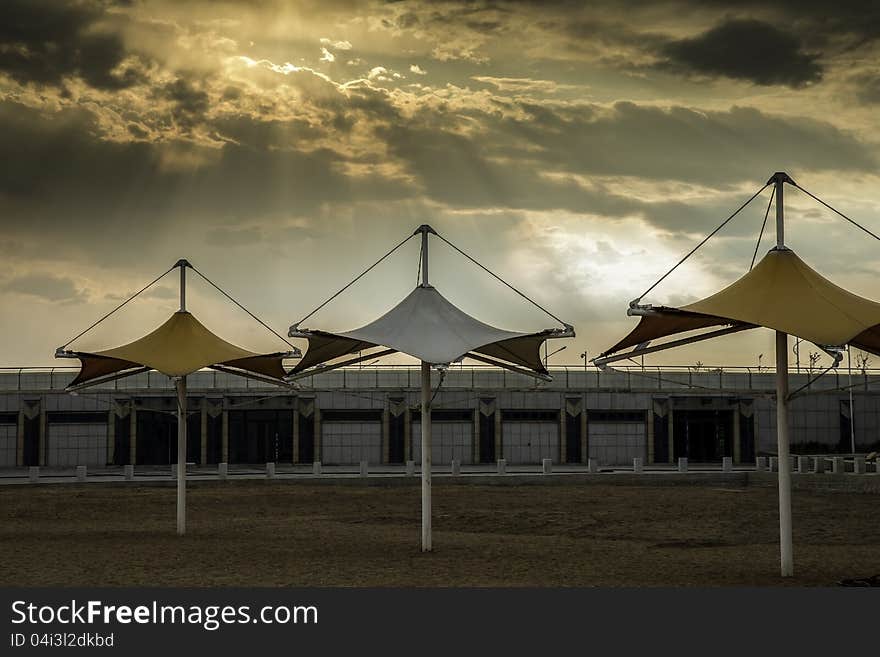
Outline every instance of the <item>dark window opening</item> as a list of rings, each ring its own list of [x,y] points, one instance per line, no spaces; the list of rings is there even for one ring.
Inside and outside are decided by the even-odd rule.
[[[113,465],[127,465],[131,463],[130,455],[131,437],[131,416],[119,417],[114,412],[113,416],[114,426],[114,454]]]
[[[480,463],[492,463],[496,461],[495,440],[495,413],[487,416],[481,413],[479,417],[479,434],[480,456]]]
[[[315,426],[313,415],[308,417],[299,414],[298,419],[299,424],[298,447],[298,463],[311,463],[315,461],[315,434],[314,430]]]
[[[206,463],[211,464],[216,464],[222,462],[222,413],[214,417],[207,415],[206,455]]]
[[[694,462],[720,462],[723,456],[733,456],[733,410],[676,410],[673,417],[674,449],[675,458],[685,457]]]
[[[559,422],[559,410],[503,410],[502,418],[505,422],[509,421],[554,422]]]
[[[566,413],[565,418],[566,446],[566,463],[578,463],[582,461],[581,438],[581,416],[572,416]]]
[[[403,413],[397,416],[389,415],[389,463],[403,463],[405,459],[405,414]]]
[[[755,444],[755,420],[754,413],[750,418],[740,413],[740,458],[742,463],[754,463],[756,455]]]
[[[334,410],[325,410],[321,412],[321,420],[325,422],[359,422],[382,421],[382,409],[364,409],[350,410],[336,409]]]
[[[655,414],[653,417],[653,436],[654,444],[653,455],[654,463],[669,463],[669,416],[660,416]]]
[[[291,462],[293,457],[292,444],[292,428],[293,414],[289,409],[277,410],[250,409],[229,412],[229,463],[250,463],[255,464],[271,462]]]
[[[634,422],[645,423],[645,411],[599,410],[588,410],[588,417],[591,422]]]
[[[108,420],[108,412],[46,412],[47,423],[84,424],[106,424]]]
[[[28,466],[39,466],[39,448],[40,418],[38,414],[36,417],[28,419],[26,416],[24,422],[24,433],[23,440],[24,444],[23,461],[23,465]]]

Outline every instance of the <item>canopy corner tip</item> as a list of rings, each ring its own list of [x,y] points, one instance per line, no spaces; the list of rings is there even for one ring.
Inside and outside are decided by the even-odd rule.
[[[300,329],[299,322],[290,326],[288,332],[288,337],[297,338],[306,338],[310,337],[311,333],[308,329]]]

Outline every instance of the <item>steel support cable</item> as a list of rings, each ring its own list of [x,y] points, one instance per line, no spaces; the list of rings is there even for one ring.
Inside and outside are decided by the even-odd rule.
[[[795,183],[792,183],[795,187],[838,215],[875,239],[880,240],[880,237],[868,229],[858,223],[829,204],[802,187]]]
[[[373,264],[329,298],[295,324],[297,326],[311,317],[337,297],[386,259],[418,233],[413,233],[400,242]]]
[[[772,204],[775,197],[775,187],[770,196],[757,242],[751,263],[749,269],[750,272],[754,266],[767,221]]]
[[[100,396],[106,397],[108,391],[104,390],[105,391],[87,392],[76,391],[75,396],[90,397],[97,404],[104,404],[108,409],[112,409],[116,402],[128,400],[132,403],[132,409],[139,411],[146,411],[169,415],[176,417],[178,413],[177,409],[172,411],[168,410],[152,408],[135,403],[135,398],[131,396],[120,398],[115,396],[113,402]],[[201,409],[187,409],[187,416],[201,413]]]
[[[439,391],[442,386],[445,379],[446,374],[446,370],[439,370],[440,379],[437,386],[435,389],[429,402],[429,406],[432,406],[434,401]]]
[[[661,277],[638,297],[631,302],[631,304],[637,304],[645,296],[649,293],[701,247],[735,217],[772,183],[768,182],[754,194],[744,203],[717,227]]]
[[[73,342],[94,328],[149,288],[178,266],[176,264],[164,272],[133,295],[124,301],[115,308],[95,322],[90,326],[65,343],[60,349],[64,349]]]
[[[235,299],[192,265],[189,267],[203,279],[253,319],[293,349],[297,349],[291,342],[269,326],[258,317],[251,312]]]
[[[457,252],[489,274],[497,280],[502,283],[521,297],[546,314],[564,326],[568,326],[568,324],[510,284],[469,255],[447,240],[443,236],[438,234],[437,237]]]
[[[828,373],[831,369],[835,369],[838,363],[834,362],[830,366],[813,378],[809,378],[807,382],[803,385],[792,392],[791,391],[787,397],[787,400],[791,400],[798,396],[798,393],[805,389],[810,387],[814,383]]]
[[[665,378],[658,375],[654,376],[646,372],[634,372],[629,370],[625,371],[611,367],[606,368],[618,374],[625,374],[629,376],[636,376],[649,379],[653,381],[665,382],[679,386],[685,386],[690,389],[697,389],[715,391],[719,390],[722,388],[710,386],[703,386],[691,383],[690,382],[686,383]]]

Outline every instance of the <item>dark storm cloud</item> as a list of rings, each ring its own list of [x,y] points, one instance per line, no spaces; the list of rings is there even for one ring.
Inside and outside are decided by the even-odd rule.
[[[761,85],[785,85],[796,88],[819,81],[823,75],[818,54],[804,52],[801,40],[794,34],[779,29],[768,23],[750,19],[733,19],[720,24],[697,36],[670,42],[661,48],[660,52],[668,59],[659,66],[672,70],[681,70],[709,76],[721,76],[749,81]]]
[[[83,294],[72,279],[48,274],[31,273],[15,277],[1,284],[0,290],[36,297],[43,300],[53,302],[61,302],[70,301],[80,298]]]
[[[175,80],[164,85],[156,94],[159,98],[163,98],[169,100],[173,103],[172,116],[176,124],[185,130],[190,129],[204,120],[204,116],[210,106],[210,97],[204,90],[197,88],[193,82],[185,77],[180,77]]]
[[[513,156],[516,150],[506,145],[518,137],[537,149],[531,157],[575,173],[609,175],[631,175],[657,179],[672,179],[716,185],[731,184],[761,178],[782,166],[794,169],[857,171],[876,171],[878,163],[873,151],[855,138],[824,122],[766,114],[756,109],[735,107],[726,111],[704,111],[680,106],[667,109],[628,102],[617,102],[610,111],[591,106],[573,108],[532,105],[522,105],[529,113],[527,120],[504,119],[497,125],[507,139],[495,139],[506,156]],[[527,158],[531,149],[518,153]]]
[[[103,243],[129,244],[141,237],[164,232],[181,220],[203,223],[280,214],[286,216],[306,215],[328,202],[387,200],[404,197],[413,191],[378,174],[350,176],[342,172],[347,158],[331,149],[319,148],[307,152],[262,148],[261,125],[255,124],[256,137],[248,137],[246,123],[238,127],[244,145],[227,143],[219,149],[186,144],[153,144],[143,141],[122,143],[98,139],[96,119],[84,109],[43,114],[12,102],[0,103],[0,198],[5,228],[10,236],[23,231],[49,236],[65,234],[65,244],[88,245],[91,250]],[[198,161],[194,166],[185,165],[190,160]],[[174,164],[180,158],[184,165]]]
[[[479,121],[485,132],[475,136],[454,132],[454,117],[421,116],[411,124],[397,123],[380,128],[377,132],[393,154],[404,160],[431,199],[455,206],[524,209],[559,209],[616,216],[641,214],[660,228],[682,230],[706,217],[703,209],[669,200],[646,203],[615,193],[596,182],[585,188],[570,177],[633,176],[656,181],[673,180],[731,189],[743,182],[753,182],[757,188],[777,169],[810,170],[877,171],[876,157],[864,144],[824,122],[776,117],[746,108],[707,112],[681,107],[665,109],[621,101],[610,109],[591,105],[572,107],[519,103],[528,114],[522,119],[472,111],[467,116]]]
[[[127,55],[120,35],[98,26],[108,3],[99,1],[72,3],[59,2],[55,0],[5,0],[0,6],[0,70],[22,83],[58,84],[66,76],[78,76],[94,87],[111,90],[127,87],[139,81],[142,77],[138,71],[131,69],[118,73],[113,73]]]
[[[671,4],[698,9],[709,7],[725,13],[740,12],[744,13],[763,12],[778,19],[781,24],[799,27],[803,37],[825,42],[843,37],[849,37],[851,47],[880,39],[880,4],[873,0],[846,0],[842,2],[830,3],[826,0],[775,0],[771,3],[764,0],[690,0],[672,0]],[[637,4],[651,4],[650,0],[636,0]]]

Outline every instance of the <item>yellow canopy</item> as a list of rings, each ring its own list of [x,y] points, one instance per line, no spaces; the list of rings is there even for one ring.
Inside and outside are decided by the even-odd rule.
[[[178,311],[159,327],[144,337],[123,346],[97,352],[72,352],[82,363],[81,370],[71,386],[79,385],[95,379],[139,367],[154,369],[169,376],[184,376],[205,367],[222,365],[281,380],[286,375],[281,362],[286,353],[260,354],[243,349],[220,338],[210,331],[189,312]]]
[[[847,344],[880,355],[880,304],[853,294],[834,284],[812,269],[791,250],[774,248],[747,274],[723,290],[703,300],[677,308],[653,307],[629,335],[602,355],[608,355],[643,342],[705,327],[732,324],[760,326],[788,333],[822,346],[843,346]]]

